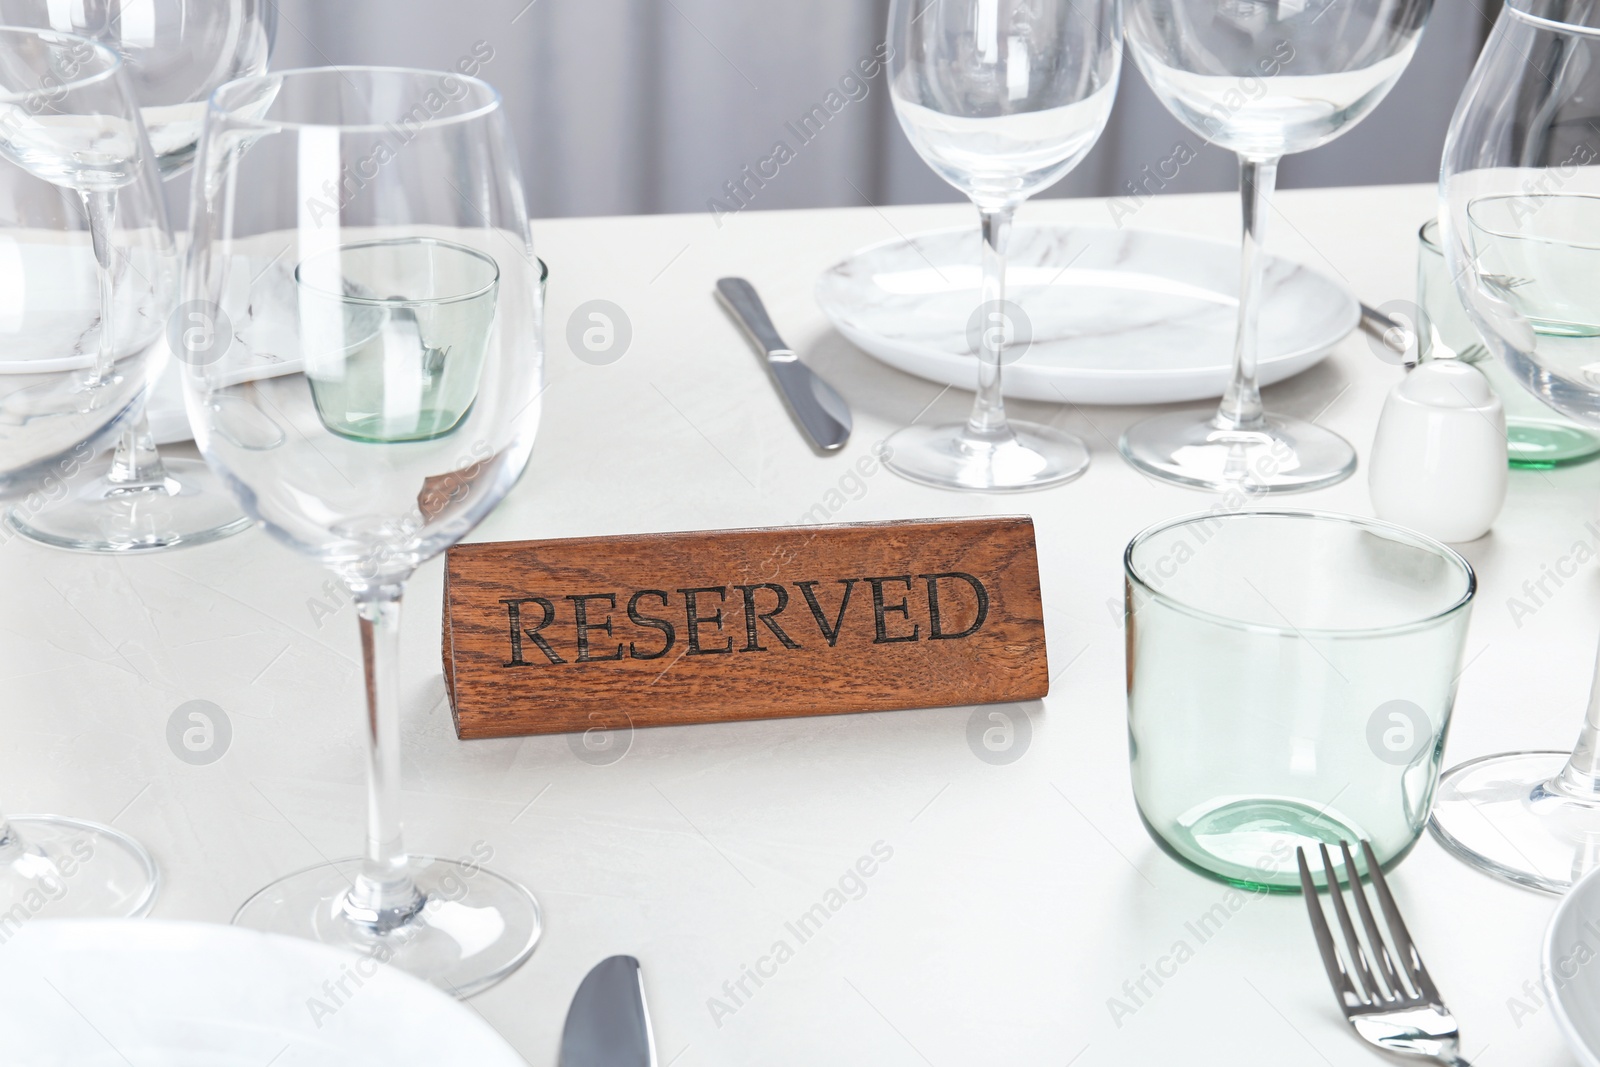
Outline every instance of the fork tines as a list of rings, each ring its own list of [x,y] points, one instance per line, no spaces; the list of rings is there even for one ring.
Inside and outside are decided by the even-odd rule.
[[[1405,926],[1369,842],[1360,842],[1366,867],[1390,936],[1386,941],[1367,898],[1349,843],[1340,841],[1343,871],[1366,940],[1358,932],[1345,903],[1343,889],[1326,843],[1319,847],[1329,895],[1350,960],[1348,968],[1324,915],[1303,847],[1297,850],[1300,878],[1314,934],[1331,982],[1347,1016],[1425,1004],[1442,1005],[1442,1001]]]

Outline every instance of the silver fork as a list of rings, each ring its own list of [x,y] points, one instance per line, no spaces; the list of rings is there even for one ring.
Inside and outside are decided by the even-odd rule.
[[[1368,901],[1348,843],[1341,841],[1343,867],[1367,942],[1363,944],[1344,901],[1342,888],[1326,845],[1319,846],[1330,898],[1352,963],[1347,968],[1324,915],[1303,848],[1297,849],[1301,883],[1314,933],[1326,970],[1346,1019],[1365,1042],[1387,1053],[1425,1058],[1455,1067],[1472,1067],[1459,1053],[1459,1034],[1456,1020],[1444,1005],[1407,930],[1369,843],[1363,840],[1361,848],[1395,950],[1391,953]],[[1375,974],[1372,958],[1378,962]]]

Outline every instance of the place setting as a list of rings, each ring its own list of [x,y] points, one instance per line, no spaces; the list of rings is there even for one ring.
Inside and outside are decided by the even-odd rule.
[[[86,589],[134,589],[144,616],[108,633],[80,592],[7,609],[15,734],[0,825],[0,1062],[23,1064],[557,1064],[578,1067],[815,1060],[833,1036],[870,1061],[865,1026],[913,1063],[965,1057],[906,1018],[984,1032],[974,990],[928,990],[955,962],[992,996],[1060,998],[1059,1019],[997,1024],[994,1048],[1027,1061],[1113,1063],[1157,1051],[1220,1065],[1268,1045],[1333,1062],[1509,1063],[1528,1014],[1545,1044],[1600,1065],[1600,675],[1572,751],[1485,752],[1486,668],[1565,678],[1591,669],[1538,643],[1579,624],[1600,535],[1558,555],[1600,445],[1600,301],[1585,280],[1600,261],[1599,14],[1575,0],[1510,0],[1493,21],[1447,126],[1437,188],[1396,189],[1381,220],[1333,219],[1382,252],[1406,248],[1402,294],[1281,251],[1280,162],[1337,142],[1400,95],[1436,7],[1431,1],[893,0],[855,106],[875,92],[919,161],[971,203],[938,227],[898,229],[899,205],[832,213],[742,211],[734,225],[770,229],[771,263],[711,250],[692,304],[638,290],[629,308],[673,308],[696,353],[668,328],[570,284],[622,248],[590,218],[531,218],[527,151],[548,149],[492,78],[513,77],[488,38],[452,67],[280,63],[288,23],[271,0],[0,2],[0,545],[15,576],[82,573]],[[1035,203],[1117,130],[1119,88],[1134,68],[1185,139],[1153,171],[1169,180],[1207,148],[1237,157],[1238,194],[1171,197],[1184,211],[1239,218],[1237,244],[1141,223],[1142,185],[1112,191],[1103,225],[1049,221]],[[77,669],[33,651],[68,628],[105,647],[150,700],[39,709],[35,675]],[[1252,906],[1192,974],[1151,968],[1143,948],[1206,894]],[[759,425],[785,476],[753,480],[674,397],[692,390]],[[1362,406],[1335,431],[1262,395],[1325,363]],[[1185,1034],[1176,1002],[1222,989],[1244,958],[1258,1028]],[[250,674],[220,651],[190,676],[169,653],[234,618],[283,647]],[[136,785],[127,807],[56,815],[25,786],[82,798],[95,775]],[[1001,932],[1036,925],[1040,956],[1076,930],[1085,957],[1023,972]],[[1523,942],[1469,970],[1461,900]],[[773,283],[785,236],[816,229],[832,265]],[[289,685],[305,648],[345,660],[350,686]],[[662,357],[618,366],[581,349],[621,320],[636,346]],[[706,911],[732,930],[773,930],[719,987],[727,930],[697,927]],[[1022,805],[978,848],[939,820]],[[589,403],[638,383],[656,390],[660,419]],[[298,868],[263,846],[267,810],[307,849]],[[1067,875],[1058,816],[1104,855]],[[789,881],[848,852],[849,865],[820,896]],[[296,600],[318,567],[311,615],[285,623],[260,605]],[[825,982],[848,1008],[797,1033]],[[902,407],[932,397],[915,418],[890,424],[866,380]],[[1554,708],[1495,710],[1519,737]],[[259,782],[315,783],[284,811]],[[1311,373],[1296,385],[1325,409],[1344,395]],[[825,503],[811,507],[814,485],[849,489],[853,512]],[[936,753],[952,722],[964,728],[960,767]],[[858,845],[892,809],[902,837]],[[492,816],[501,837],[453,852]],[[165,707],[199,676],[210,697]]]

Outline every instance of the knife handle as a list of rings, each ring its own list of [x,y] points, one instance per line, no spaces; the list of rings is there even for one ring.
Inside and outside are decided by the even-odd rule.
[[[751,338],[760,348],[763,355],[790,351],[779,335],[754,287],[744,278],[728,277],[719,280],[716,284],[717,295],[739,322]]]

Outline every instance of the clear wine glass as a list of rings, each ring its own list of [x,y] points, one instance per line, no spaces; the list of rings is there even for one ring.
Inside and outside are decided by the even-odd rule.
[[[171,178],[192,165],[209,95],[226,81],[266,71],[276,27],[276,6],[269,0],[99,0],[0,0],[0,22],[67,31],[101,41],[122,55],[127,81],[137,100],[163,178]],[[115,450],[89,466],[91,476],[76,482],[69,493],[36,509],[12,509],[8,519],[16,530],[34,540],[61,548],[118,553],[157,550],[204,543],[247,529],[251,524],[204,462],[190,459],[162,459],[143,411],[118,440]],[[197,341],[203,348],[214,342],[181,315],[168,329],[167,348],[186,359]]]
[[[1304,420],[1264,412],[1256,371],[1265,243],[1279,158],[1326,144],[1359,122],[1379,104],[1409,63],[1432,6],[1432,0],[1305,0],[1295,3],[1219,3],[1215,0],[1128,0],[1127,32],[1130,49],[1149,86],[1170,112],[1200,137],[1237,153],[1240,163],[1243,228],[1239,310],[1231,381],[1216,412],[1208,417],[1188,410],[1155,416],[1129,427],[1118,447],[1133,466],[1156,478],[1197,488],[1219,490],[1244,483],[1257,492],[1305,491],[1339,483],[1355,471],[1356,451],[1338,435]]]
[[[212,96],[194,178],[186,302],[231,325],[214,333],[227,341],[183,366],[188,407],[199,447],[250,515],[276,539],[332,568],[356,601],[365,664],[368,834],[364,857],[316,866],[274,882],[240,907],[235,923],[352,947],[464,996],[489,986],[524,961],[541,933],[538,906],[525,888],[476,864],[407,855],[401,841],[398,623],[403,586],[415,567],[462,538],[504,497],[528,461],[538,420],[542,359],[538,263],[533,255],[516,154],[497,92],[479,80],[451,73],[385,68],[344,67],[276,73],[235,81]]]
[[[135,418],[156,368],[152,351],[176,296],[177,264],[152,153],[116,53],[83,37],[0,25],[0,500],[31,502],[57,495],[79,479],[88,460]],[[141,916],[151,908],[158,886],[157,866],[141,845],[110,826],[50,814],[0,817],[0,917]],[[117,208],[113,218],[103,209],[114,194]]]
[[[1004,0],[893,0],[890,8],[888,78],[896,115],[915,150],[937,174],[970,198],[980,213],[983,264],[982,289],[967,332],[975,348],[977,396],[966,424],[905,428],[889,438],[884,464],[910,480],[942,488],[993,492],[1041,489],[1073,480],[1087,469],[1090,454],[1081,439],[1048,426],[1008,420],[1001,388],[1002,367],[1020,316],[1005,298],[1006,247],[1013,219],[1019,204],[1060,180],[1086,157],[1106,125],[1120,74],[1122,34],[1120,0],[1078,0],[1068,3]]]
[[[1464,306],[1490,348],[1524,386],[1551,406],[1583,422],[1600,425],[1600,202],[1600,136],[1595,127],[1595,101],[1600,98],[1600,6],[1589,0],[1510,0],[1500,14],[1452,118],[1441,173],[1441,235],[1449,267]],[[1575,751],[1510,753],[1475,759],[1445,772],[1430,825],[1443,845],[1470,864],[1519,884],[1561,893],[1600,861],[1600,679],[1599,672]]]

